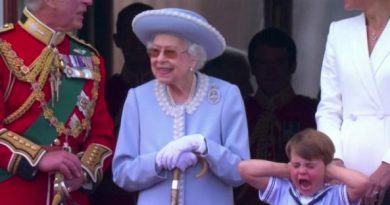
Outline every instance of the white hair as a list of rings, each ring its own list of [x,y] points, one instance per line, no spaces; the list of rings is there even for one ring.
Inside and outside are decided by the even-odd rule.
[[[205,63],[206,63],[207,59],[206,51],[205,51],[204,47],[198,44],[192,43],[188,48],[188,52],[190,56],[195,57],[197,60],[197,62],[194,69],[197,70],[199,70],[203,68]]]
[[[44,0],[26,0],[26,7],[29,11],[34,12],[38,10],[39,10],[39,9],[41,6],[43,2],[42,1]]]

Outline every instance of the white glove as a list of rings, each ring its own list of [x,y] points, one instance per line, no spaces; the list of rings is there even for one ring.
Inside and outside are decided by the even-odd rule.
[[[174,168],[178,168],[182,171],[185,171],[187,168],[192,166],[196,164],[198,160],[197,161],[197,156],[192,152],[185,152],[180,155]]]
[[[206,151],[206,144],[203,135],[199,134],[194,134],[190,135],[187,135],[173,141],[169,143],[157,153],[156,159],[156,163],[159,168],[163,168],[171,170],[172,169],[176,166],[179,156],[184,152],[194,152],[202,154]]]

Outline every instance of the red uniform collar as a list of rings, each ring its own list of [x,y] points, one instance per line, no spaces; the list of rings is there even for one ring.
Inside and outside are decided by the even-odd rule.
[[[52,29],[46,25],[42,22],[36,17],[26,8],[23,11],[21,19],[18,22],[20,26],[35,38],[42,42],[46,45],[57,45],[62,42],[65,36],[65,33],[61,32],[57,32]]]

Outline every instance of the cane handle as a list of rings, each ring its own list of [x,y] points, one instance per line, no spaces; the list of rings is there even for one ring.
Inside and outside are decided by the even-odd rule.
[[[202,166],[202,169],[197,173],[196,177],[201,177],[207,173],[208,169],[208,165],[207,160],[206,160],[203,158],[199,156],[198,155],[198,159]]]

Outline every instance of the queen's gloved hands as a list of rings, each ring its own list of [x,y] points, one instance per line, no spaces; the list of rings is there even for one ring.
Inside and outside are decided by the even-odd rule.
[[[182,160],[187,162],[178,162],[179,157],[184,153],[189,152],[193,152],[203,154],[206,152],[207,148],[204,136],[200,134],[193,134],[191,135],[187,135],[175,140],[170,142],[157,153],[156,158],[156,163],[158,167],[171,170],[176,167],[179,168],[178,164],[183,167],[190,162],[194,161],[187,158],[193,158],[184,155]],[[193,153],[195,157],[196,158],[195,154]]]
[[[176,168],[181,169],[179,170],[184,171],[188,168],[194,165],[198,162],[197,156],[192,152],[183,152],[179,157],[175,166],[172,168],[170,169]]]

